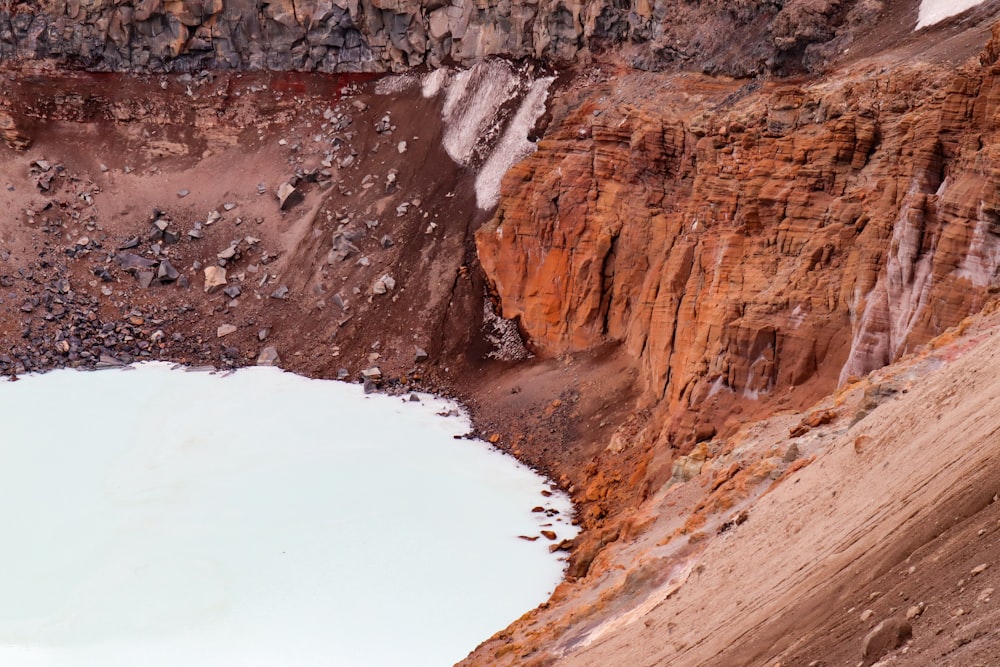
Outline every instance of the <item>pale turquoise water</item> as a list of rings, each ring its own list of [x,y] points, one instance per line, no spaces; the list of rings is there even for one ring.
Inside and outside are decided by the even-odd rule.
[[[0,664],[15,666],[253,665],[398,666],[451,664],[492,634],[544,600],[559,581],[564,564],[548,552],[546,538],[527,543],[517,535],[537,535],[547,521],[563,537],[573,536],[566,497],[544,498],[545,480],[482,443],[452,438],[470,428],[465,418],[443,418],[434,414],[452,406],[426,396],[419,405],[395,397],[364,395],[356,385],[309,380],[273,369],[248,369],[226,377],[149,365],[131,371],[57,372],[0,383],[0,522],[5,532],[0,558]],[[536,504],[557,507],[565,518],[559,522],[530,511]]]

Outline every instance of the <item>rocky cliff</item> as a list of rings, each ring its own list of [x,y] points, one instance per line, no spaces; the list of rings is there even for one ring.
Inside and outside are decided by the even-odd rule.
[[[46,0],[27,2],[4,0],[0,4],[0,58],[47,58],[103,70],[189,71],[204,67],[336,71],[383,71],[453,62],[467,65],[486,56],[544,59],[562,63],[580,62],[605,47],[628,48],[627,57],[638,67],[655,70],[675,65],[745,75],[774,70],[822,67],[885,9],[879,0],[752,0],[691,3],[684,0],[480,0]]]
[[[622,344],[640,367],[646,391],[643,406],[658,410],[652,426],[623,445],[661,453],[665,461],[650,468],[647,493],[656,489],[671,473],[666,459],[736,425],[762,406],[802,407],[839,384],[890,363],[980,308],[1000,266],[998,126],[994,112],[1000,96],[995,59],[990,53],[962,67],[868,63],[815,83],[719,81],[690,75],[613,74],[566,95],[536,153],[509,172],[498,212],[476,236],[480,258],[508,317],[517,319],[540,355],[557,355],[614,342]]]

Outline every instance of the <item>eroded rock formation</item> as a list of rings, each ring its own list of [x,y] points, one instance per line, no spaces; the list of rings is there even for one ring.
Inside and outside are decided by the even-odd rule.
[[[655,407],[659,416],[628,445],[655,451],[643,493],[655,491],[670,475],[669,458],[736,424],[763,405],[800,407],[843,382],[890,363],[980,308],[1000,268],[997,121],[1000,81],[995,59],[988,54],[962,68],[871,65],[813,85],[729,82],[688,76],[616,75],[565,98],[537,152],[508,173],[500,208],[476,237],[481,261],[502,302],[504,317],[517,318],[539,354],[556,355],[620,341],[639,364],[646,388],[643,407]]]
[[[93,68],[116,70],[191,70],[206,66],[333,71],[382,71],[453,62],[469,64],[485,56],[546,59],[566,63],[588,59],[590,51],[613,45],[633,44],[632,62],[643,69],[657,69],[676,64],[743,75],[784,68],[819,67],[851,41],[856,30],[871,23],[884,7],[879,0],[755,0],[732,3],[721,0],[699,3],[674,0],[620,2],[611,0],[487,0],[271,0],[45,0],[29,2],[6,0],[0,3],[0,58],[52,58]]]

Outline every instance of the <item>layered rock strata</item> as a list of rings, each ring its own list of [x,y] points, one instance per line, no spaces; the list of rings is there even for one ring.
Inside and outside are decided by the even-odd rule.
[[[619,342],[638,363],[646,389],[640,406],[654,416],[617,439],[597,464],[609,479],[595,478],[586,499],[611,504],[616,491],[634,499],[656,491],[670,476],[672,459],[698,442],[731,430],[750,415],[783,407],[801,407],[843,382],[892,362],[981,307],[1000,269],[1000,159],[996,113],[1000,88],[995,55],[991,49],[960,69],[922,64],[873,65],[813,84],[729,82],[692,76],[614,75],[566,95],[536,153],[509,171],[496,217],[477,233],[478,255],[508,318],[516,318],[539,354],[548,357]],[[642,485],[626,474],[612,480],[613,459],[632,449],[647,452]]]

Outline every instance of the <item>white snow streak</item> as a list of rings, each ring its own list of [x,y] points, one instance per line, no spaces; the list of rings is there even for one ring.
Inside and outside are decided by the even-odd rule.
[[[982,3],[985,0],[922,0],[919,9],[916,30],[932,25],[952,16],[959,14]]]

